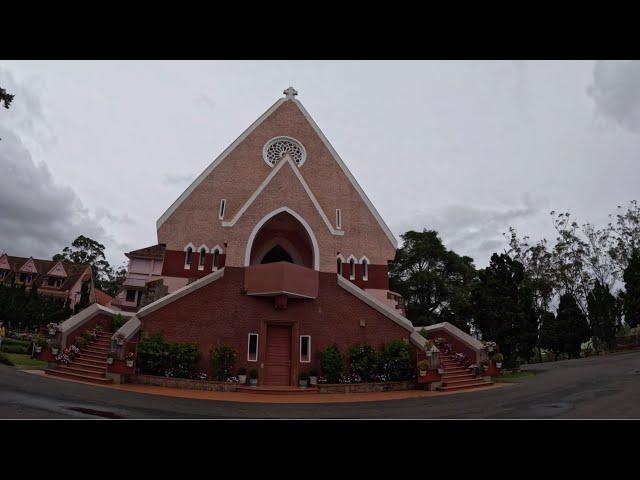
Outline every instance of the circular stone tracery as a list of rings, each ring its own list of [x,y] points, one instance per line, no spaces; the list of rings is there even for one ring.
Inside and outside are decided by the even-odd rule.
[[[306,159],[306,152],[303,146],[296,140],[290,137],[280,136],[272,139],[266,143],[263,149],[263,157],[266,163],[273,167],[282,158],[288,153],[298,166],[302,165]]]

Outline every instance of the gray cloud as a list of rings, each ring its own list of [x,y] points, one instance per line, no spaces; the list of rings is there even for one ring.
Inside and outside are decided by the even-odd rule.
[[[635,133],[640,133],[640,61],[599,61],[594,64],[592,84],[586,90],[595,103],[597,111],[602,115],[613,120],[621,126]]]
[[[195,104],[202,106],[211,111],[214,111],[216,107],[216,102],[208,96],[203,94],[197,97],[193,100]]]
[[[0,251],[15,255],[50,258],[80,235],[88,236],[108,245],[121,247],[99,223],[100,218],[106,218],[110,216],[106,210],[97,218],[93,217],[72,188],[56,183],[47,165],[42,162],[35,164],[30,147],[41,147],[55,141],[52,131],[47,123],[39,98],[29,84],[21,84],[15,81],[8,71],[0,69],[0,83],[15,97],[10,109],[0,112],[0,170],[3,174],[4,180],[0,189]]]
[[[453,205],[447,206],[433,213],[416,215],[401,222],[393,230],[399,234],[411,229],[418,231],[425,229],[438,231],[445,245],[459,254],[473,257],[476,266],[482,267],[487,264],[492,253],[504,250],[508,244],[502,234],[507,231],[509,227],[521,220],[526,219],[540,212],[529,198],[525,196],[522,206],[511,208],[482,208],[459,205]]]
[[[165,174],[162,179],[163,185],[172,187],[177,185],[177,186],[189,183],[193,181],[195,175],[189,174]]]

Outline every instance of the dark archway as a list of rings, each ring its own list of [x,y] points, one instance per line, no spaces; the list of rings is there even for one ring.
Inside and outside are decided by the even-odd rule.
[[[289,213],[285,211],[275,215],[263,224],[255,236],[250,252],[250,265],[254,265],[284,261],[314,269],[314,250],[313,243],[305,227],[299,220]]]
[[[285,262],[294,263],[291,257],[287,251],[279,245],[274,246],[263,258],[261,262],[262,264],[278,262]]]

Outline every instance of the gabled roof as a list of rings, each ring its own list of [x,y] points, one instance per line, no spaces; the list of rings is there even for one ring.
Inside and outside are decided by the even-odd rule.
[[[10,256],[5,254],[9,265],[13,274],[21,273],[21,268],[32,261],[35,268],[36,277],[33,284],[39,287],[47,285],[42,285],[42,280],[59,262],[67,275],[59,290],[69,290],[80,278],[85,277],[89,281],[91,274],[91,270],[89,264],[82,264],[64,261],[57,261],[22,257]],[[6,284],[10,282],[9,276],[3,280]]]
[[[278,100],[252,124],[226,149],[200,174],[178,198],[161,216],[155,224],[158,229],[173,213],[180,205],[221,162],[252,132],[285,102],[290,101],[296,105],[329,151],[363,201],[377,221],[394,248],[397,248],[398,243],[393,234],[361,187],[318,126],[300,102],[293,95],[287,94],[287,97]]]
[[[129,258],[133,258],[131,257],[140,258],[163,259],[166,245],[164,243],[155,245],[131,251],[124,254]]]
[[[46,272],[46,275],[53,276],[63,277],[67,277],[68,275],[62,263],[62,261],[58,261],[50,270]]]
[[[39,273],[33,258],[29,258],[19,269],[18,271],[22,273]]]

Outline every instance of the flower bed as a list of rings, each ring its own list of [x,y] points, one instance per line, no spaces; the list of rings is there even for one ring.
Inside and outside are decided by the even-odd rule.
[[[238,382],[225,382],[168,377],[140,374],[136,374],[131,377],[131,383],[181,389],[202,390],[222,392],[233,392],[237,390]]]

